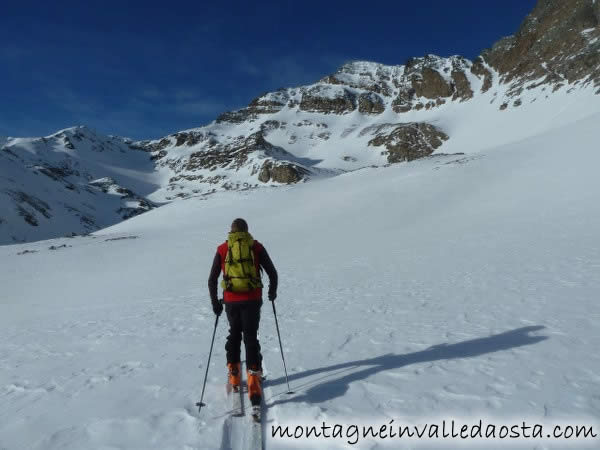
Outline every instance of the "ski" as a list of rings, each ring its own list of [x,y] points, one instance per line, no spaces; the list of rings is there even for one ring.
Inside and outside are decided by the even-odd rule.
[[[244,414],[243,402],[244,388],[244,381],[242,376],[240,372],[239,385],[233,385],[228,381],[225,386],[229,404],[230,406],[230,410],[229,412],[231,416],[243,416]],[[241,367],[240,370],[241,373]]]
[[[262,423],[263,421],[265,408],[264,397],[264,390],[263,390],[260,404],[251,406],[249,417],[250,427],[248,438],[248,448],[263,450],[263,427]],[[261,378],[261,388],[264,386],[262,382],[265,378]]]
[[[255,450],[263,450],[263,439],[262,420],[262,416],[261,405],[255,405],[257,406],[252,406],[251,413],[249,420],[249,424],[250,428],[248,436],[248,446],[247,448]]]
[[[242,401],[243,393],[243,389],[241,385],[237,386],[233,386],[226,382],[226,391],[230,406],[230,415],[235,416],[243,416],[243,406]]]

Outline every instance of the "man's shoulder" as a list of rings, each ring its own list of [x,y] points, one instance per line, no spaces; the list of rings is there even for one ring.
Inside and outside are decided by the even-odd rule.
[[[226,253],[228,246],[228,244],[226,240],[224,243],[220,244],[217,248],[217,252],[222,253],[224,250]]]
[[[260,241],[254,240],[253,244],[255,249],[258,251],[262,251],[264,249],[264,245],[259,242]]]

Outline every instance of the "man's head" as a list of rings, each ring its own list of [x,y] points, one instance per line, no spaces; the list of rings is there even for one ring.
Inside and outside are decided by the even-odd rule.
[[[231,231],[232,233],[237,232],[248,232],[248,226],[247,222],[243,219],[241,218],[237,218],[232,222],[231,227]]]

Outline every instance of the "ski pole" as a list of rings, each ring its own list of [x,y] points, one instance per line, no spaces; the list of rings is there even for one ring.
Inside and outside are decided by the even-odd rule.
[[[208,360],[203,385],[200,402],[197,402],[196,405],[199,409],[199,414],[202,407],[207,405],[203,404],[203,400],[206,384],[209,367],[215,338],[216,331],[220,315],[217,315],[215,321],[213,333],[211,343]]]
[[[281,353],[284,369],[286,379],[286,383],[288,388],[288,394],[293,394],[293,393],[290,388],[289,383],[286,365],[283,350],[278,322],[277,317],[275,305],[274,301],[271,301],[272,304],[275,321],[279,342]]]

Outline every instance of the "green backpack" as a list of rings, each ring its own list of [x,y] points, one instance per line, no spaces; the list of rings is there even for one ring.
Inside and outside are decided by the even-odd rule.
[[[254,241],[249,232],[235,232],[228,235],[228,252],[225,260],[223,280],[221,284],[223,289],[230,292],[248,292],[263,287],[262,283],[255,264],[253,247]]]

